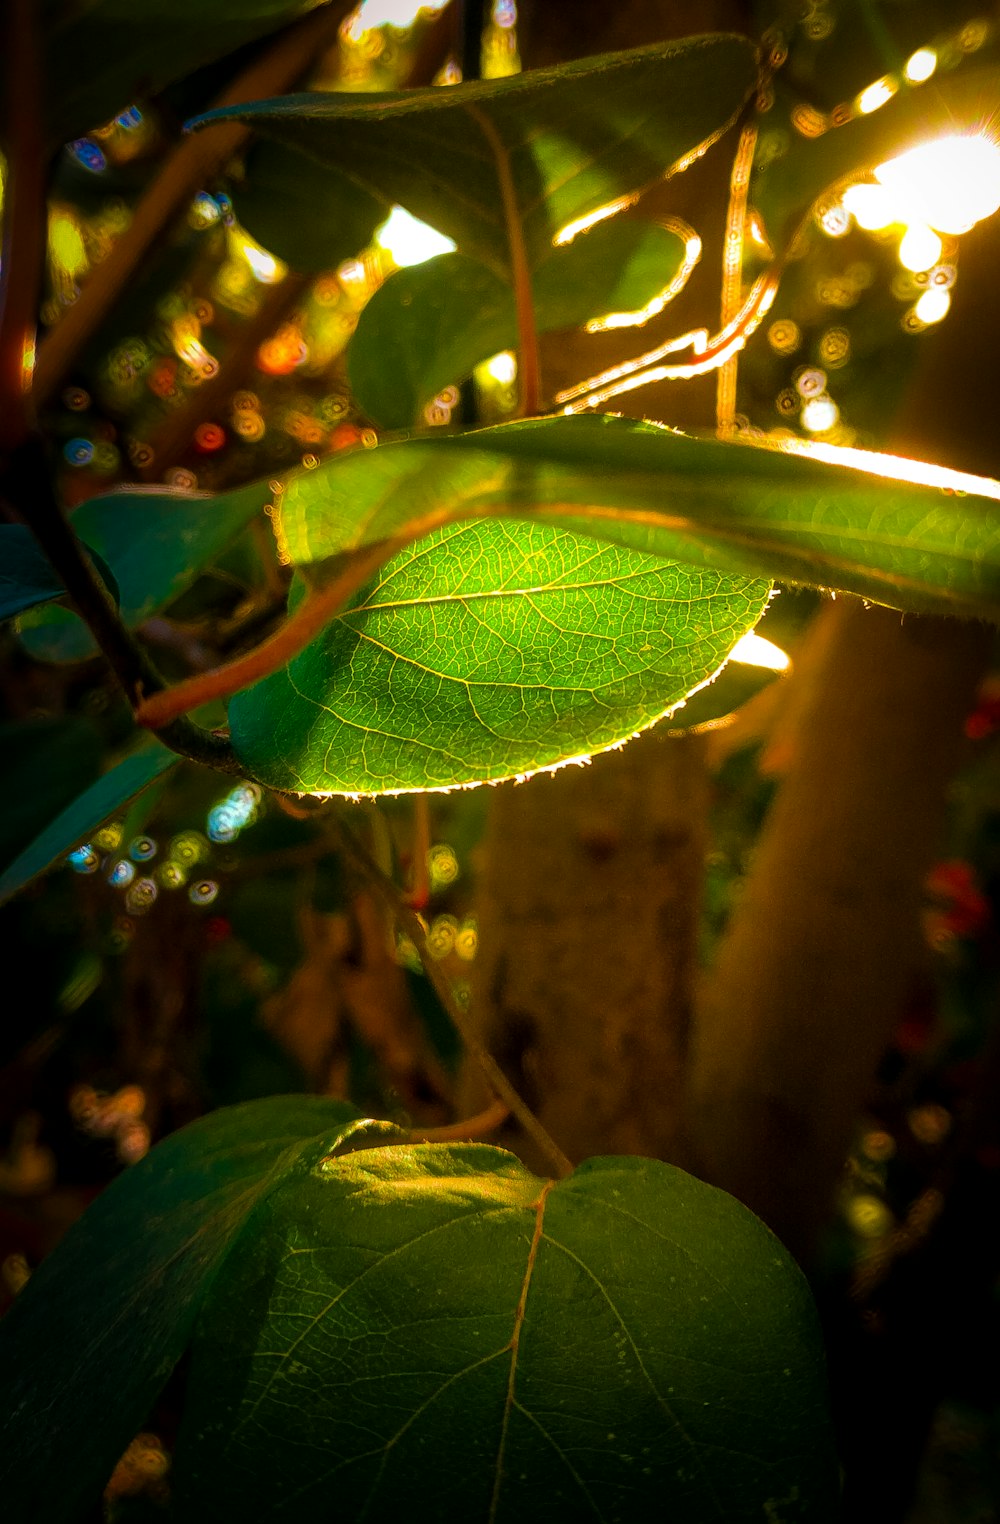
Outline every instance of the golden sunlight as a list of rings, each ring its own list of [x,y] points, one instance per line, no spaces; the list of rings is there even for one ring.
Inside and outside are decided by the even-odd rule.
[[[924,225],[940,233],[960,235],[1000,209],[1000,147],[988,137],[980,133],[945,137],[922,144],[879,166],[873,174],[895,206],[894,221]]]

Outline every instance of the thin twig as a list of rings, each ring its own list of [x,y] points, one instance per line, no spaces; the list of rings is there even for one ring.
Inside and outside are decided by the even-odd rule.
[[[444,1143],[456,1141],[471,1141],[487,1136],[501,1126],[510,1115],[510,1108],[502,1101],[496,1098],[486,1109],[471,1118],[434,1128],[411,1130],[409,1136],[412,1143]]]
[[[479,1065],[490,1089],[498,1101],[503,1103],[551,1164],[557,1176],[563,1178],[572,1172],[573,1165],[515,1089],[476,1034],[470,1021],[456,997],[450,980],[438,961],[430,955],[422,922],[393,881],[375,864],[352,830],[339,816],[329,816],[341,849],[383,899],[399,930],[413,942],[427,976],[467,1052]]]
[[[46,236],[46,160],[40,115],[42,96],[33,0],[7,0],[6,19],[0,35],[5,56],[6,118],[2,124],[7,163],[2,248],[0,255],[0,448],[13,451],[32,433],[33,425],[30,386]]]
[[[77,301],[64,314],[40,347],[34,383],[35,400],[40,406],[57,390],[80,352],[119,299],[124,286],[132,279],[150,248],[170,222],[204,184],[210,181],[243,145],[252,129],[241,122],[215,124],[183,139],[171,153],[136,208],[131,222],[103,262],[92,271]],[[213,103],[215,108],[234,106],[283,92],[305,72],[352,8],[349,0],[335,0],[286,30],[264,56],[256,59]]]

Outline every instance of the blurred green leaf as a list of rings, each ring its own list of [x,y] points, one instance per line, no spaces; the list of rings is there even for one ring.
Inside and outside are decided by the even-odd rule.
[[[188,1342],[201,1302],[225,1255],[244,1232],[254,1235],[256,1214],[280,1180],[308,1172],[356,1126],[357,1111],[343,1102],[304,1096],[282,1096],[218,1111],[176,1132],[118,1177],[98,1198],[34,1274],[0,1325],[0,1387],[5,1395],[0,1421],[0,1483],[8,1517],[20,1524],[74,1524],[97,1502],[112,1468],[143,1422]]]
[[[615,745],[658,719],[719,668],[736,640],[754,625],[767,599],[769,583],[680,565],[537,522],[473,522],[441,529],[390,560],[374,583],[286,668],[232,699],[228,713],[233,744],[248,773],[270,786],[307,792],[369,793],[450,787],[529,773]]]
[[[232,186],[232,201],[239,221],[258,243],[296,270],[313,273],[329,271],[367,247],[386,213],[384,201],[355,186],[345,186],[343,194],[335,197],[323,193],[323,185],[317,186],[317,167],[301,154],[276,142],[260,141],[249,152],[242,180]]]
[[[323,0],[211,0],[144,0],[140,12],[126,0],[43,0],[41,33],[43,48],[45,126],[53,145],[71,140],[102,124],[137,100],[151,96],[173,81],[283,26]]]
[[[307,93],[208,112],[190,125],[198,127],[220,120],[241,120],[314,160],[315,199],[327,201],[324,217],[355,202],[359,189],[388,207],[396,202],[455,240],[460,251],[510,279],[510,252],[501,176],[509,171],[529,260],[537,264],[562,226],[608,203],[659,181],[681,160],[718,137],[732,121],[756,83],[755,47],[745,38],[718,34],[673,41],[497,80],[387,94]]]
[[[279,533],[292,562],[306,564],[434,522],[503,515],[569,528],[635,550],[690,564],[851,592],[904,611],[1000,619],[1000,485],[956,472],[941,477],[942,486],[917,485],[874,474],[895,458],[857,451],[801,453],[681,435],[662,426],[611,416],[579,416],[532,420],[457,436],[399,442],[325,461],[316,471],[292,474],[280,502]]]
[[[338,1519],[545,1521],[569,1519],[744,1521],[793,1516],[822,1524],[837,1517],[838,1476],[830,1437],[820,1336],[806,1281],[776,1239],[737,1201],[663,1163],[631,1158],[592,1159],[561,1182],[543,1182],[498,1148],[426,1146],[383,1148],[327,1160],[285,1177],[229,1256],[206,1297],[196,1329],[187,1401],[172,1474],[176,1503],[185,1521],[327,1515],[333,1505]]]
[[[33,879],[52,867],[116,812],[133,799],[165,772],[180,761],[178,755],[154,740],[119,763],[76,797],[25,847],[0,875],[0,903],[17,893]]]
[[[94,498],[81,505],[71,517],[74,531],[107,560],[119,591],[121,616],[133,628],[175,598],[195,581],[202,568],[221,552],[271,499],[269,483],[259,482],[214,497],[165,489],[123,490]],[[19,635],[27,650],[37,659],[63,662],[84,659],[97,651],[89,629],[69,610],[48,607],[19,621]]]
[[[5,806],[0,822],[0,865],[9,864],[65,808],[93,783],[100,770],[103,743],[96,727],[81,715],[39,717],[0,725],[0,794]]]
[[[492,269],[456,252],[403,270],[390,277],[365,306],[348,350],[348,373],[357,403],[370,417],[388,429],[420,424],[424,407],[447,385],[468,377],[475,365],[498,352],[518,347],[517,318],[512,290]],[[678,270],[685,249],[678,235],[654,224],[618,220],[602,223],[564,248],[551,249],[533,272],[534,315],[539,333],[577,326],[607,313],[641,310],[667,286]]]
[[[8,619],[36,605],[67,596],[66,588],[26,526],[5,524],[0,526],[0,620]],[[117,600],[120,596],[116,580],[102,557],[86,547],[110,592]]]

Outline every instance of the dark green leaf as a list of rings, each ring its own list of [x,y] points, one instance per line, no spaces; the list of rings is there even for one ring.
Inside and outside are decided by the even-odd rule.
[[[509,167],[529,260],[537,264],[561,227],[601,206],[661,180],[675,164],[722,134],[756,84],[755,49],[745,38],[721,34],[675,41],[492,81],[387,94],[309,93],[208,113],[194,123],[240,119],[316,160],[316,197],[350,204],[359,188],[388,206],[396,202],[455,240],[459,249],[509,279],[509,244],[500,178],[501,167]]]
[[[119,590],[122,620],[133,628],[189,587],[206,564],[219,554],[269,501],[271,494],[268,482],[259,482],[215,497],[160,489],[118,491],[86,501],[73,515],[74,531],[106,559]],[[91,656],[97,648],[87,627],[70,610],[45,609],[21,621],[20,632],[24,645],[36,659],[73,662]]]
[[[291,1095],[258,1101],[214,1113],[170,1136],[108,1187],[36,1272],[0,1326],[0,1482],[6,1515],[20,1524],[75,1524],[97,1500],[112,1468],[144,1420],[187,1343],[202,1299],[219,1265],[279,1181],[309,1170],[356,1126],[357,1112],[345,1102]]]
[[[240,223],[265,248],[298,271],[315,272],[329,271],[366,248],[385,215],[385,203],[346,180],[341,194],[325,195],[314,165],[301,154],[272,141],[257,143],[247,159],[244,182],[233,186],[233,204]]]
[[[19,854],[0,875],[0,903],[14,895],[33,879],[53,866],[117,811],[123,807],[181,759],[158,742],[152,742],[125,759],[87,788],[58,814]]]
[[[0,620],[7,619],[37,605],[66,596],[66,589],[29,529],[24,525],[0,525]],[[119,595],[116,581],[103,558],[90,551],[91,557],[116,600]]]
[[[0,864],[9,864],[65,808],[93,783],[100,769],[102,745],[97,727],[80,715],[42,717],[0,725],[0,796],[7,804],[0,821]]]
[[[228,713],[233,744],[248,772],[270,786],[307,792],[372,793],[449,787],[530,773],[613,746],[656,721],[717,670],[738,638],[754,625],[767,599],[768,583],[680,565],[539,523],[493,522],[464,523],[439,530],[389,561],[377,580],[286,668],[233,699]]]
[[[837,1470],[831,1447],[819,1329],[804,1278],[774,1237],[735,1200],[663,1163],[632,1158],[590,1160],[561,1182],[543,1182],[498,1148],[435,1146],[378,1149],[322,1161],[278,1185],[220,1271],[198,1320],[188,1395],[172,1480],[183,1519],[331,1517],[347,1524],[401,1517],[418,1524],[548,1524],[554,1520],[756,1524],[768,1518],[827,1524],[836,1517]]]
[[[46,0],[43,17],[45,126],[53,144],[68,141],[102,124],[136,100],[159,92],[165,85],[282,26],[312,8],[321,0],[211,0],[144,0],[140,12],[126,0]]]
[[[299,564],[391,537],[412,522],[508,515],[563,525],[654,556],[854,593],[904,611],[1000,618],[1000,485],[987,480],[902,461],[942,485],[916,485],[876,474],[897,469],[893,457],[818,445],[809,454],[687,437],[660,426],[609,416],[541,419],[453,437],[394,443],[325,462],[319,469],[289,478],[280,513],[280,531],[286,551]]]
[[[518,344],[517,322],[512,289],[488,267],[456,252],[404,270],[390,277],[364,308],[347,354],[352,391],[363,410],[388,429],[420,424],[423,409],[445,386],[467,377],[478,362]],[[677,272],[684,250],[678,236],[657,225],[618,220],[602,223],[564,248],[550,249],[533,274],[534,314],[539,333],[577,326],[611,312],[639,311],[665,289]]]

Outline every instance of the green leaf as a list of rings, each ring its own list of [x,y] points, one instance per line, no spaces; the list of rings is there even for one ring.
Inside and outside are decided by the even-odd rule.
[[[56,864],[113,814],[131,801],[159,777],[179,762],[180,758],[157,741],[127,757],[76,797],[19,854],[0,875],[0,904],[10,898],[35,878]]]
[[[289,558],[299,565],[388,538],[420,524],[494,515],[515,516],[570,528],[650,555],[856,594],[907,611],[1000,619],[1000,485],[988,480],[863,451],[803,446],[809,453],[687,437],[660,426],[606,415],[537,419],[454,437],[407,441],[335,458],[288,479],[279,514],[279,534]],[[917,485],[876,473],[912,468],[942,485]]]
[[[348,351],[348,371],[353,393],[364,412],[387,428],[401,428],[420,423],[424,407],[446,386],[470,375],[475,365],[499,351],[516,348],[519,339],[513,291],[492,269],[456,252],[401,271],[390,277],[364,308]],[[539,333],[577,326],[608,313],[641,310],[670,284],[685,251],[678,235],[654,224],[619,220],[602,223],[564,248],[550,249],[533,273],[534,315]]]
[[[130,628],[140,624],[190,586],[205,565],[221,553],[271,498],[269,483],[260,482],[213,497],[167,489],[123,490],[96,497],[82,504],[71,517],[75,532],[106,559],[119,591],[121,617]],[[67,662],[92,656],[97,648],[88,629],[74,612],[49,607],[21,620],[18,631],[24,645],[36,659]]]
[[[444,788],[525,774],[613,746],[660,718],[719,668],[733,645],[756,622],[769,593],[768,583],[683,566],[538,523],[473,522],[440,529],[387,563],[377,580],[286,668],[233,698],[228,711],[232,742],[247,771],[269,786],[306,792],[369,793]]]
[[[7,1516],[21,1524],[75,1524],[96,1501],[115,1463],[149,1414],[149,1410],[187,1344],[202,1300],[225,1255],[245,1231],[253,1237],[255,1213],[280,1181],[308,1171],[356,1126],[357,1111],[344,1102],[290,1095],[257,1101],[213,1113],[172,1135],[108,1186],[38,1269],[0,1325],[0,1388],[5,1392],[0,1429],[0,1484]]]
[[[345,185],[344,194],[334,197],[317,193],[317,167],[301,154],[274,142],[263,141],[256,144],[247,158],[243,181],[232,186],[232,198],[238,221],[263,247],[298,271],[317,273],[330,270],[367,247],[386,214],[385,202],[359,187]]]
[[[660,181],[678,162],[715,139],[729,126],[756,83],[756,50],[745,38],[718,33],[575,62],[506,79],[388,94],[302,94],[206,113],[191,125],[240,119],[315,160],[315,197],[349,205],[359,188],[388,206],[396,202],[454,240],[461,251],[509,279],[509,243],[500,174],[509,169],[529,262],[536,264],[562,226],[610,202]]]
[[[66,588],[27,527],[20,525],[0,525],[0,620],[8,619],[33,607],[67,595]],[[120,597],[116,582],[105,561],[91,550],[90,554],[113,596]]]
[[[797,1266],[763,1225],[733,1199],[656,1160],[594,1158],[562,1182],[543,1182],[498,1148],[427,1146],[385,1148],[322,1161],[279,1184],[218,1275],[198,1319],[185,1412],[171,1479],[183,1519],[329,1517],[349,1524],[400,1517],[421,1524],[449,1518],[472,1524],[547,1524],[554,1520],[751,1524],[770,1518],[825,1524],[835,1518],[838,1485],[827,1414],[821,1342],[808,1288]]]
[[[6,864],[24,850],[52,819],[93,783],[100,770],[102,751],[101,735],[95,725],[80,715],[42,716],[0,725],[0,795],[8,804],[0,820],[0,865]]]
[[[311,9],[322,0],[211,0],[144,0],[138,15],[133,0],[45,0],[42,25],[45,125],[52,144],[70,140],[105,122],[132,103],[161,91],[166,85],[280,27]]]

